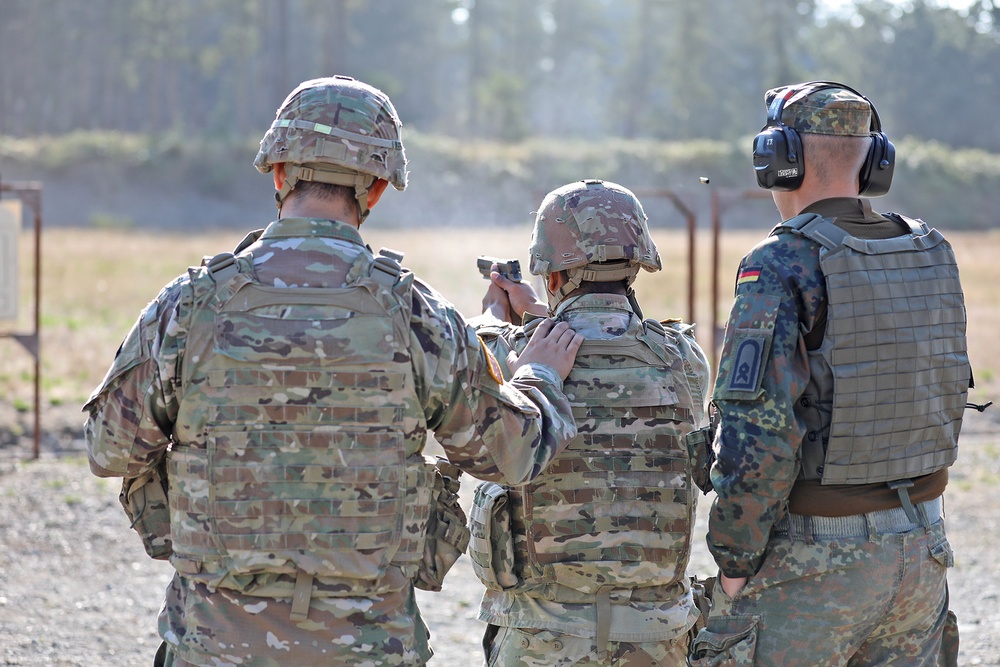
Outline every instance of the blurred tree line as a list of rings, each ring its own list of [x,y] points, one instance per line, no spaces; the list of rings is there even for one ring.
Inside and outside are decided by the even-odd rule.
[[[764,121],[763,93],[768,87],[810,79],[838,79],[866,93],[877,106],[891,138],[914,137],[955,147],[1000,152],[1000,124],[993,122],[1000,98],[1000,0],[976,0],[968,10],[947,9],[932,0],[868,1],[833,15],[817,0],[299,0],[0,0],[0,136],[21,137],[107,129],[144,134],[169,134],[241,141],[259,137],[286,93],[300,80],[336,73],[349,74],[383,88],[394,100],[406,126],[425,133],[511,143],[534,137],[565,139],[739,140],[753,134]]]

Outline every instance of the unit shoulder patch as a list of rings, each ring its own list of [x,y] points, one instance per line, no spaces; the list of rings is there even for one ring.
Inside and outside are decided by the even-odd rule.
[[[499,363],[496,358],[485,343],[481,337],[479,337],[480,344],[485,356],[486,362],[486,367],[489,374],[498,384],[504,384],[502,370]]]
[[[733,347],[733,362],[726,388],[730,391],[753,392],[759,387],[766,345],[771,335],[754,331],[741,331],[734,334]]]

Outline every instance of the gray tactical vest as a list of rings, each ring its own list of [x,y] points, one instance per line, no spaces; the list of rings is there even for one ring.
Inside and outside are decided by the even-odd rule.
[[[408,347],[411,274],[400,279],[399,265],[381,258],[360,279],[342,288],[277,288],[258,283],[248,258],[230,256],[191,273],[193,300],[181,382],[183,394],[175,432],[175,445],[168,458],[174,564],[180,571],[227,571],[235,588],[243,575],[304,573],[322,579],[327,589],[347,596],[383,591],[381,581],[389,565],[414,569],[422,554],[425,529],[430,511],[434,469],[422,456],[426,428],[416,395]],[[290,594],[279,586],[272,589],[276,597]]]
[[[971,375],[965,336],[966,314],[957,264],[950,244],[936,231],[919,222],[898,216],[912,231],[908,234],[888,239],[866,240],[851,236],[828,219],[809,213],[784,222],[771,233],[788,232],[804,236],[820,245],[820,266],[826,281],[829,317],[822,345],[810,354],[812,378],[797,411],[805,420],[809,432],[803,444],[803,478],[821,479],[823,484],[866,484],[911,478],[935,472],[952,464],[956,460],[958,438]]]

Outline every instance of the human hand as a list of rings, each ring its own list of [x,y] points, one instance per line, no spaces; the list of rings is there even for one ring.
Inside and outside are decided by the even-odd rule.
[[[495,285],[505,293],[511,312],[515,319],[509,320],[518,323],[525,313],[529,313],[543,317],[548,314],[547,304],[540,300],[531,285],[526,282],[513,281],[497,271],[498,266],[494,264],[491,271],[491,287]]]
[[[521,317],[513,310],[508,292],[496,281],[495,277],[499,277],[504,280],[500,274],[495,271],[496,265],[494,265],[489,285],[482,301],[482,305],[483,313],[489,313],[501,321],[517,324],[521,324]]]
[[[525,348],[519,356],[512,352],[508,357],[508,365],[513,373],[521,366],[532,363],[541,363],[553,368],[564,380],[572,369],[578,351],[584,339],[582,335],[574,332],[565,321],[557,323],[550,319],[546,319],[540,322]]]

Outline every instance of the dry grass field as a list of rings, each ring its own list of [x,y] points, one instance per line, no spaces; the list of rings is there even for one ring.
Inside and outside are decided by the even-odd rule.
[[[42,290],[42,461],[25,462],[32,421],[32,358],[12,340],[0,337],[0,665],[146,665],[156,644],[156,613],[171,569],[168,564],[146,559],[117,502],[118,482],[91,477],[82,454],[81,406],[102,376],[136,315],[164,284],[205,255],[232,249],[242,238],[237,232],[173,235],[82,229],[54,229],[43,233]],[[995,510],[1000,484],[1000,438],[996,436],[1000,406],[983,415],[968,413],[959,461],[952,469],[946,500],[949,536],[956,553],[956,565],[948,576],[962,635],[961,665],[1000,665],[1000,521]],[[372,247],[388,246],[406,253],[405,264],[447,296],[467,315],[477,314],[486,284],[474,269],[477,254],[519,258],[525,268],[530,228],[381,230],[371,222],[362,232]],[[979,404],[1000,397],[1000,358],[991,346],[1000,330],[1000,229],[985,233],[949,234],[961,266],[969,316],[970,347],[978,385],[969,398]],[[440,667],[469,667],[482,664],[477,647],[484,626],[476,618],[481,588],[466,558],[461,558],[441,594],[419,594]],[[687,234],[660,231],[653,232],[666,266],[665,272],[641,275],[635,286],[647,316],[687,318]],[[725,233],[720,248],[718,319],[721,326],[731,303],[733,278],[740,256],[763,236],[764,231]],[[706,234],[697,238],[697,305],[694,318],[704,346],[711,340],[711,239]],[[20,321],[0,323],[0,333],[29,331],[32,320],[32,242],[27,234],[22,241]],[[708,576],[714,567],[704,545],[706,498],[700,505],[690,572]],[[475,483],[469,479],[461,489],[468,505]]]
[[[232,249],[242,238],[239,233],[210,233],[195,235],[168,235],[143,232],[61,228],[43,232],[41,324],[43,415],[49,407],[82,403],[102,377],[116,348],[140,310],[164,284],[205,255]],[[465,314],[478,314],[485,283],[475,270],[475,258],[480,254],[520,258],[526,275],[529,226],[496,229],[427,228],[411,230],[381,230],[373,222],[362,231],[373,249],[385,246],[406,252],[405,264],[444,294]],[[959,258],[968,307],[970,346],[977,382],[972,399],[982,403],[1000,390],[1000,359],[991,344],[1000,331],[1000,229],[988,232],[948,234]],[[687,310],[688,238],[684,232],[653,232],[666,268],[658,274],[641,274],[635,286],[646,316],[691,318]],[[23,411],[31,407],[32,359],[10,338],[0,338],[0,400]],[[763,232],[725,232],[720,240],[719,285],[717,322],[722,327],[731,302],[733,278],[740,257],[763,236]],[[696,239],[696,306],[693,319],[698,323],[699,340],[707,347],[711,340],[711,238],[705,232]],[[0,323],[0,333],[31,330],[33,273],[31,234],[26,234],[22,242],[20,321]]]

